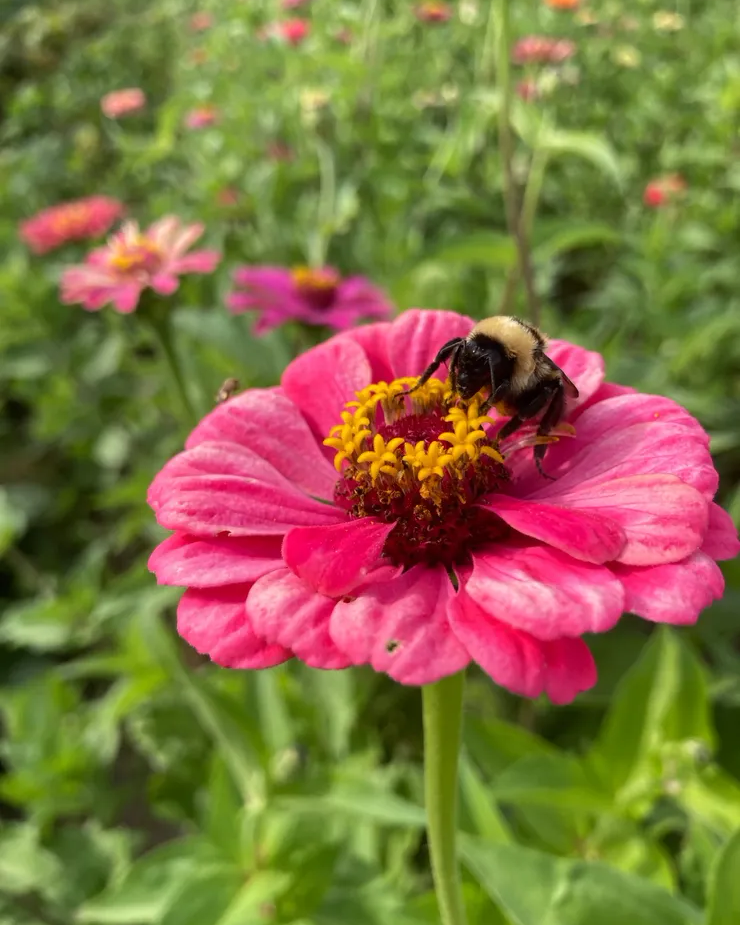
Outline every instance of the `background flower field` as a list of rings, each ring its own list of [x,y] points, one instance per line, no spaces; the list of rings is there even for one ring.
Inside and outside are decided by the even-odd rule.
[[[291,359],[330,331],[291,320],[256,335],[254,317],[226,310],[235,270],[251,265],[334,267],[344,276],[363,275],[400,311],[415,306],[449,308],[479,318],[497,311],[516,276],[516,246],[507,232],[496,122],[501,102],[496,13],[484,2],[430,3],[222,0],[194,7],[176,0],[0,0],[0,431],[0,716],[0,924],[5,925],[430,925],[438,921],[423,831],[419,692],[370,671],[317,672],[293,662],[262,673],[219,670],[179,641],[172,625],[178,590],[157,586],[145,563],[163,534],[145,502],[147,486],[230,376],[245,386],[273,385]],[[512,9],[513,176],[529,193],[534,278],[545,331],[605,354],[609,379],[677,399],[706,426],[721,479],[719,501],[740,521],[740,293],[737,250],[740,227],[740,47],[734,2],[527,2]],[[589,639],[599,670],[599,685],[567,708],[515,698],[470,671],[461,782],[461,848],[472,925],[737,925],[740,917],[740,696],[740,566],[723,562],[728,590],[694,627],[657,630],[626,615],[614,632]],[[184,277],[165,303],[188,393],[183,407],[155,332],[138,314],[60,304],[59,279],[95,245],[83,240],[37,254],[19,234],[20,224],[48,206],[91,195],[115,198],[143,228],[169,214],[206,227],[198,246],[222,254],[216,270]],[[511,308],[529,312],[522,291]]]

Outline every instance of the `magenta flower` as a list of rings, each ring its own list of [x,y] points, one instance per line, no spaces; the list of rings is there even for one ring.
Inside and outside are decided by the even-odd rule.
[[[291,270],[272,266],[254,267],[243,266],[235,271],[234,280],[244,291],[234,291],[227,298],[227,305],[233,314],[251,310],[260,312],[255,328],[256,333],[263,333],[289,320],[298,320],[315,325],[325,325],[336,330],[344,330],[355,325],[362,319],[385,319],[391,315],[392,309],[382,293],[363,277],[354,276],[343,279],[335,268],[311,269],[307,267],[298,267]]]
[[[279,21],[271,23],[266,26],[258,33],[258,37],[263,38],[278,38],[291,45],[296,46],[300,45],[309,36],[311,28],[311,24],[308,20],[298,17],[294,17],[283,21]]]
[[[200,224],[184,225],[176,216],[167,216],[154,223],[145,232],[141,232],[136,222],[127,222],[120,231],[113,235],[105,246],[92,251],[84,263],[67,269],[63,274],[61,282],[61,301],[66,304],[81,303],[86,310],[97,311],[111,301],[116,311],[128,313],[135,311],[143,289],[150,288],[161,295],[170,295],[179,287],[178,275],[190,273],[211,273],[220,261],[220,254],[212,249],[187,253],[194,242],[203,234],[204,226]]]
[[[125,88],[117,91],[113,91],[103,96],[100,101],[102,112],[109,118],[118,118],[138,111],[144,108],[146,104],[146,97],[142,88]]]
[[[554,481],[544,480],[533,465],[533,432],[521,432],[498,445],[495,436],[502,419],[481,418],[477,399],[458,407],[442,379],[433,378],[411,398],[401,397],[446,340],[469,332],[474,322],[453,313],[412,310],[391,323],[379,323],[340,334],[297,358],[286,370],[279,388],[247,390],[214,409],[191,433],[184,451],[168,463],[151,484],[149,501],[161,526],[175,532],[153,552],[149,565],[160,583],[187,587],[178,608],[178,631],[191,644],[223,667],[266,668],[294,656],[317,668],[334,669],[365,663],[405,684],[427,684],[476,662],[500,685],[529,698],[544,692],[556,703],[566,703],[596,682],[595,664],[582,635],[610,630],[626,610],[658,623],[690,624],[724,589],[716,559],[734,557],[740,548],[730,517],[712,501],[718,483],[704,430],[682,407],[667,399],[606,383],[600,355],[554,340],[547,351],[581,391],[559,441],[548,449],[547,468]]]
[[[124,212],[124,206],[120,201],[106,196],[91,196],[85,198],[61,203],[41,211],[20,224],[20,236],[34,253],[43,254],[55,249],[68,242],[97,237],[105,233]]]

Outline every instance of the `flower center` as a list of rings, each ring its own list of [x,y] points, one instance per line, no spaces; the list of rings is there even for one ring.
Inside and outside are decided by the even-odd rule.
[[[109,246],[108,265],[125,274],[132,275],[139,272],[154,273],[159,269],[162,261],[162,253],[159,247],[150,239],[137,232],[132,234],[122,234],[114,236]]]
[[[325,309],[331,306],[335,298],[338,286],[341,279],[340,274],[332,268],[328,267],[314,269],[306,266],[298,266],[292,270],[291,275],[295,286],[300,295],[310,303],[313,308]]]
[[[90,217],[90,210],[88,206],[80,203],[66,206],[51,218],[51,224],[55,232],[59,234],[72,236],[84,232]]]
[[[495,421],[478,413],[484,397],[477,395],[466,406],[456,404],[449,382],[432,379],[406,397],[405,393],[417,383],[414,377],[372,384],[356,394],[358,400],[347,403],[341,415],[343,423],[334,426],[324,443],[336,450],[334,464],[341,476],[335,490],[335,501],[354,517],[370,516],[395,525],[386,542],[384,552],[394,563],[408,567],[418,563],[451,565],[465,562],[472,547],[499,538],[509,530],[499,518],[474,503],[482,496],[495,490],[510,477],[495,441],[483,427]]]

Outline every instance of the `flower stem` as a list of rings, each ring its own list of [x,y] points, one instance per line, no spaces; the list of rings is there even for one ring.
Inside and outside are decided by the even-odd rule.
[[[466,916],[462,896],[456,847],[457,783],[462,724],[462,710],[465,675],[464,671],[427,686],[422,689],[424,734],[425,796],[428,840],[433,876],[442,925],[466,925]]]
[[[501,159],[504,197],[507,228],[516,245],[519,272],[524,282],[530,320],[536,325],[540,323],[540,309],[534,282],[534,275],[528,242],[523,235],[519,215],[517,190],[513,167],[514,143],[511,120],[512,95],[510,57],[511,53],[510,20],[510,0],[493,0],[492,16],[497,2],[499,18],[498,28],[495,32],[496,50],[496,72],[499,95],[498,129],[499,149]]]
[[[177,393],[184,410],[187,424],[192,427],[198,422],[199,418],[188,392],[187,385],[180,361],[174,346],[171,327],[168,316],[161,312],[157,311],[158,306],[152,306],[146,315],[160,347],[161,352],[168,366],[174,389]]]

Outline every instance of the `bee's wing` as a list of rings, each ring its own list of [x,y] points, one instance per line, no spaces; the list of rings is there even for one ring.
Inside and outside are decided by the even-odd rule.
[[[565,390],[566,396],[573,399],[578,398],[579,394],[578,388],[576,386],[568,376],[561,370],[560,371]]]
[[[551,369],[558,373],[563,383],[566,397],[573,399],[578,398],[579,392],[577,387],[561,368],[556,365],[549,357],[544,357]]]

